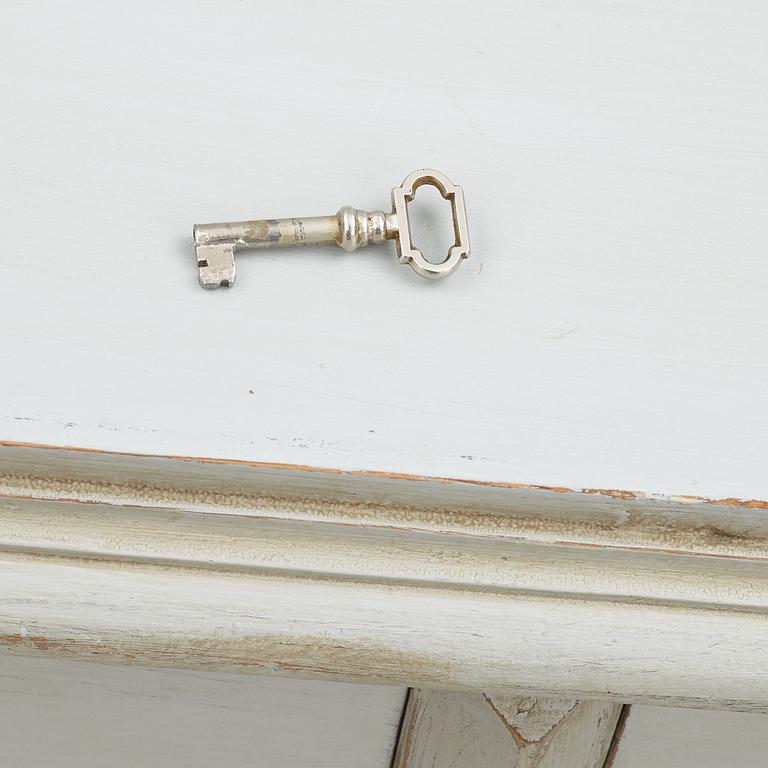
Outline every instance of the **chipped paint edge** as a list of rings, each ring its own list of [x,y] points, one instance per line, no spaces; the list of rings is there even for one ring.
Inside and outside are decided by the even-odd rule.
[[[540,491],[565,495],[598,496],[622,500],[652,500],[694,505],[700,504],[768,510],[768,500],[731,497],[720,498],[686,494],[662,494],[637,490],[596,488],[575,488],[564,486],[506,481],[482,480],[363,469],[345,469],[323,466],[209,457],[200,457],[171,454],[150,454],[109,450],[71,445],[57,445],[18,441],[0,440],[0,447],[33,449],[41,451],[61,451],[78,454],[146,459],[158,459],[205,465],[221,465],[340,476],[376,478],[412,482],[425,482],[528,491]]]

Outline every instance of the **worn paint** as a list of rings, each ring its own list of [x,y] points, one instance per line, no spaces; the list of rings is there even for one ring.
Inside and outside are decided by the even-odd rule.
[[[567,765],[571,768],[602,768],[609,747],[621,706],[556,698],[474,693],[461,694],[419,689],[410,692],[394,764],[395,768],[494,768],[538,768]]]
[[[614,499],[627,500],[651,499],[686,504],[703,504],[760,509],[768,509],[768,500],[755,499],[717,498],[692,495],[665,495],[633,490],[596,488],[574,488],[562,486],[504,481],[491,481],[369,470],[347,470],[321,466],[213,458],[111,451],[69,445],[61,446],[5,440],[0,440],[0,446],[30,448],[109,456],[135,457],[146,459],[160,459],[205,464],[237,466],[265,469],[297,471],[356,477],[365,477],[418,482],[470,485],[485,487],[547,492],[561,494],[596,495]]]
[[[768,557],[768,528],[754,511],[702,506],[690,512],[653,499],[638,500],[424,482],[342,475],[343,482],[318,482],[330,473],[181,471],[188,463],[162,459],[77,461],[26,449],[7,453],[0,463],[7,470],[15,459],[33,475],[3,477],[0,541],[4,588],[13,608],[0,617],[0,632],[12,637],[22,621],[46,648],[10,640],[0,646],[7,653],[40,653],[114,663],[243,669],[284,674],[437,686],[537,690],[580,696],[753,709],[768,706],[755,686],[754,665],[764,652],[768,580],[758,559]],[[666,656],[649,656],[648,633],[666,646]],[[223,475],[232,492],[205,490],[209,482]],[[26,598],[31,589],[46,600],[32,604]],[[182,636],[173,635],[179,615],[185,622]],[[733,669],[735,653],[750,670]],[[706,657],[690,652],[691,646],[708,648]],[[260,487],[289,494],[258,493]]]
[[[47,651],[49,648],[48,641],[44,636],[36,635],[32,635],[25,633],[12,634],[0,635],[0,645],[15,647],[24,647],[33,648],[40,651]]]
[[[612,768],[615,762],[621,742],[626,730],[627,721],[631,711],[631,705],[627,705],[622,706],[621,711],[605,762],[603,768]]]
[[[551,736],[554,731],[562,724],[579,703],[574,700],[566,700],[558,701],[557,711],[553,712],[552,699],[546,699],[542,701],[535,698],[523,698],[515,697],[512,702],[518,716],[514,724],[508,713],[510,702],[506,700],[506,708],[501,702],[496,700],[500,697],[483,694],[484,699],[511,735],[516,744],[521,748],[540,743]]]
[[[450,664],[431,654],[416,655],[370,641],[338,640],[319,635],[299,638],[294,636],[269,634],[236,638],[186,636],[182,635],[148,636],[127,633],[122,637],[96,635],[77,632],[67,636],[11,634],[0,635],[0,645],[7,653],[23,655],[43,655],[55,658],[96,661],[144,666],[195,669],[205,668],[226,671],[243,670],[294,676],[309,679],[317,678],[377,683],[392,683],[392,673],[408,671],[415,679],[432,681],[436,685],[456,672]]]
[[[599,507],[573,514],[567,506],[540,506],[534,512],[526,500],[519,501],[512,490],[507,504],[489,510],[482,499],[466,509],[447,509],[438,501],[434,507],[413,503],[346,501],[314,496],[311,488],[304,486],[293,495],[279,496],[273,494],[237,492],[236,484],[231,492],[205,491],[137,483],[111,482],[55,477],[0,475],[0,497],[23,500],[48,499],[72,503],[118,505],[125,508],[163,508],[282,519],[326,521],[349,526],[370,525],[379,529],[431,531],[447,536],[472,536],[510,542],[544,541],[554,546],[602,547],[662,554],[697,554],[727,558],[760,560],[768,557],[768,524],[731,519],[713,514],[716,508],[706,507],[709,516],[672,514],[660,501],[627,502],[627,506]],[[285,490],[290,487],[286,475]]]

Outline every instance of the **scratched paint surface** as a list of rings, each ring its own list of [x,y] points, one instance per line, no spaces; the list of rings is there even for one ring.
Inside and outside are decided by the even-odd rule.
[[[122,6],[88,1],[56,10],[41,1],[8,6],[0,34],[0,84],[15,95],[0,124],[1,214],[4,257],[0,296],[4,354],[0,379],[0,439],[158,454],[190,455],[548,485],[768,500],[767,343],[768,103],[765,99],[767,7],[755,2],[651,4],[483,2],[449,8],[435,2],[393,2],[356,16],[341,2],[208,7],[174,3]],[[346,256],[337,249],[263,252],[239,259],[236,287],[208,293],[198,288],[189,235],[194,222],[332,213],[341,204],[380,209],[408,170],[434,164],[464,186],[474,254],[458,273],[439,285],[420,280],[396,261],[390,245]],[[429,45],[437,18],[448,57]],[[248,46],[233,45],[234,29],[248,29]]]

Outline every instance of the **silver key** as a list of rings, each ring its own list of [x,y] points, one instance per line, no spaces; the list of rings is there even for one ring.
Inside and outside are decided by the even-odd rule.
[[[442,173],[432,169],[421,169],[409,174],[401,185],[392,190],[392,213],[364,211],[345,205],[333,216],[257,220],[195,225],[193,230],[200,285],[208,289],[233,285],[236,275],[235,252],[240,249],[295,246],[318,244],[336,244],[348,252],[373,243],[395,240],[400,263],[409,264],[419,275],[429,278],[440,278],[452,273],[469,254],[469,239],[463,190]],[[407,204],[413,200],[416,190],[424,184],[432,185],[451,203],[454,235],[454,240],[445,259],[438,264],[427,261],[420,250],[413,245]]]

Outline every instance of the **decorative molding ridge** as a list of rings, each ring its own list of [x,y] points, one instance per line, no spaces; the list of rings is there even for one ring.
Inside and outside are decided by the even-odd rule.
[[[239,669],[455,689],[537,692],[548,695],[768,712],[768,517],[757,502],[705,501],[535,487],[177,457],[157,457],[2,443],[0,456],[0,652],[90,658],[101,662]]]

